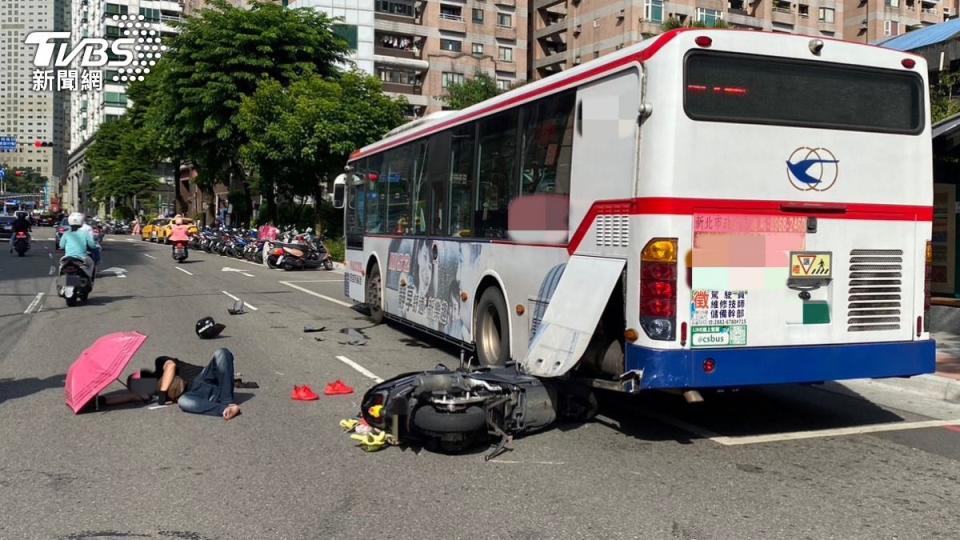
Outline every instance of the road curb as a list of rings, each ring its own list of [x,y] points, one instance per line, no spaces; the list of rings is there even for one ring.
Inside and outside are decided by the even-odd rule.
[[[929,398],[956,404],[960,404],[960,380],[934,375],[919,375],[908,378],[893,378],[870,380],[869,384],[896,390],[908,392]]]

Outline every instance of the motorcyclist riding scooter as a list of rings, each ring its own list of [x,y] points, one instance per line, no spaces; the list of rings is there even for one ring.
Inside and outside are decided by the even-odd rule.
[[[26,212],[21,211],[16,213],[17,218],[12,225],[12,232],[10,240],[10,251],[11,255],[16,250],[20,256],[23,256],[30,247],[30,239],[31,225]]]
[[[174,220],[169,240],[172,245],[172,257],[178,262],[182,262],[187,259],[188,254],[188,250],[187,246],[190,239],[189,230],[189,225],[185,225],[181,216],[177,216]]]
[[[95,252],[99,249],[91,234],[82,229],[84,222],[84,215],[80,213],[73,213],[68,218],[70,230],[63,233],[58,246],[65,251],[64,257],[60,260],[57,284],[59,294],[65,298],[68,306],[72,306],[85,301],[92,290],[96,268],[94,261],[88,254]]]

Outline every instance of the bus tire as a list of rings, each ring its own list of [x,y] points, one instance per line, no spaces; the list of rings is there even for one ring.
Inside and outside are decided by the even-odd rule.
[[[480,366],[501,366],[506,364],[510,357],[510,346],[509,323],[507,306],[502,294],[497,287],[489,287],[484,291],[476,305],[475,327],[474,333],[477,357]]]
[[[368,273],[365,285],[365,302],[368,308],[371,321],[375,324],[380,324],[384,321],[385,315],[382,302],[382,282],[379,270],[377,265],[373,265]]]

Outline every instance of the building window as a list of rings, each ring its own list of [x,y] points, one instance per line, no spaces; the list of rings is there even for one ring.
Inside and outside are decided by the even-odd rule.
[[[108,15],[124,15],[128,14],[128,6],[124,5],[120,5],[108,3],[105,6],[105,13]]]
[[[482,9],[473,8],[472,11],[472,18],[473,22],[478,23],[483,23],[484,19],[484,13]]]
[[[509,90],[511,85],[511,81],[506,79],[496,79],[496,85],[497,89],[501,91],[505,91]]]
[[[442,50],[453,52],[462,52],[462,42],[456,40],[446,39],[440,39],[440,45]]]
[[[883,28],[884,28],[884,36],[894,36],[899,35],[899,21],[885,20]]]
[[[463,21],[462,12],[462,8],[459,6],[454,6],[445,4],[441,4],[440,18],[443,19],[458,21]]]
[[[104,92],[104,103],[108,106],[114,106],[125,107],[127,104],[126,95],[120,92]]]
[[[343,40],[347,43],[350,50],[356,51],[358,44],[358,29],[356,25],[340,24],[332,24],[332,30],[335,35]]]
[[[831,8],[822,8],[822,6],[819,10],[819,20],[822,22],[833,23],[835,19],[835,10]]]
[[[885,0],[885,5],[889,7],[899,7],[899,0]]]
[[[472,54],[477,55],[483,55],[484,51],[484,45],[481,43],[473,43],[472,46]]]
[[[442,88],[446,89],[452,84],[462,84],[465,80],[464,75],[460,73],[448,72],[442,72]]]
[[[644,9],[644,18],[646,21],[659,23],[663,22],[663,0],[645,0]]]
[[[713,27],[717,25],[718,21],[722,20],[722,12],[717,10],[701,8],[697,8],[697,21],[703,23],[708,27]]]
[[[376,0],[376,11],[382,13],[393,15],[409,17],[414,17],[415,13],[414,6],[412,1],[407,2],[388,0]]]
[[[507,13],[497,13],[497,26],[507,28],[512,28],[512,15]]]
[[[377,75],[383,83],[388,83],[410,85],[414,86],[419,85],[419,76],[415,71],[398,68],[390,68],[377,66]]]
[[[513,48],[509,47],[499,46],[499,57],[500,61],[507,62],[513,62]]]

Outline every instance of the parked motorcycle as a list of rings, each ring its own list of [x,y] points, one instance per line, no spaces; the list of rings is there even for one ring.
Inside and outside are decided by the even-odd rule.
[[[87,301],[89,295],[93,288],[93,268],[89,268],[84,260],[71,257],[63,257],[60,261],[57,283],[58,295],[64,298],[68,307],[72,307]]]
[[[30,248],[30,238],[27,232],[22,231],[18,231],[15,235],[13,248],[21,258],[24,256]]]

